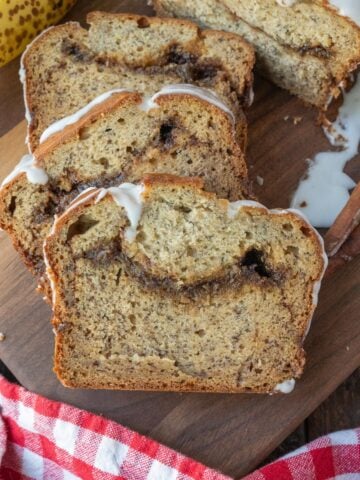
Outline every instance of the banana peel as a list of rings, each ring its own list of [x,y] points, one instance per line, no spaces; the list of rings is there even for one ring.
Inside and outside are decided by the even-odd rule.
[[[42,31],[46,28],[60,21],[61,19],[70,9],[76,2],[76,0],[0,0],[0,67],[4,65],[17,56],[25,49],[26,45]]]

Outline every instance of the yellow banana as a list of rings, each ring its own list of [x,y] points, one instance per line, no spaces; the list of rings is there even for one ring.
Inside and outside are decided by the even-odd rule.
[[[4,65],[21,53],[32,39],[44,29],[58,22],[76,2],[76,0],[0,0],[0,67]]]

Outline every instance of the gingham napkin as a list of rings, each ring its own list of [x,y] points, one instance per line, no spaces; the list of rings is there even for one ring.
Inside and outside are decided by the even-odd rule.
[[[48,400],[10,383],[0,376],[0,479],[93,480],[229,480],[229,478],[148,438],[103,418],[64,404]],[[360,429],[335,433],[322,438],[270,465],[246,477],[246,480],[323,480],[327,479],[360,480]]]
[[[360,480],[360,428],[340,431],[322,437],[300,448],[276,461],[245,477],[243,480],[356,480]]]

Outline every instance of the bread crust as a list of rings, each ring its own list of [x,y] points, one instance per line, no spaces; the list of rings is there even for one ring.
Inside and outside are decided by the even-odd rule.
[[[35,38],[28,46],[21,57],[21,67],[26,73],[26,75],[23,86],[25,108],[29,113],[31,120],[28,124],[29,145],[31,145],[31,138],[35,130],[33,122],[34,99],[32,97],[29,91],[28,85],[31,78],[31,70],[29,67],[28,57],[32,49],[38,48],[43,42],[45,40],[61,32],[65,32],[70,35],[78,31],[86,32],[80,25],[78,22],[67,22],[67,23],[51,27]]]

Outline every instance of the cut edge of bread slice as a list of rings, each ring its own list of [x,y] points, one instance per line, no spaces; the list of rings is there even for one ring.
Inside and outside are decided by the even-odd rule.
[[[311,2],[299,0],[287,5],[282,5],[276,0],[256,0],[250,5],[242,0],[220,0],[238,18],[247,23],[253,28],[259,29],[286,47],[298,52],[304,57],[308,56],[318,58],[327,65],[335,80],[339,82],[344,79],[347,73],[355,69],[360,62],[360,27],[353,21],[347,17],[340,14],[338,9],[327,2],[316,0]]]
[[[118,389],[271,393],[275,392],[290,393],[303,370],[305,359],[302,346],[317,302],[317,296],[327,263],[322,240],[316,231],[297,211],[268,210],[256,202],[243,201],[230,203],[202,190],[201,180],[159,174],[146,176],[140,185],[127,184],[111,189],[92,189],[80,195],[56,221],[44,244],[47,271],[54,294],[55,371],[62,383],[69,387]],[[209,257],[200,257],[203,262],[208,261],[216,274],[205,274],[197,263],[195,279],[190,269],[181,270],[197,249],[206,251],[213,245],[196,247],[179,259],[175,267],[173,261],[180,248],[175,242],[167,263],[164,253],[175,232],[170,226],[158,228],[162,240],[152,249],[146,239],[150,232],[158,231],[151,221],[153,212],[179,211],[179,232],[191,206],[208,212],[203,218],[210,232],[213,226],[208,219],[225,218],[226,234],[219,235],[217,250]],[[239,240],[244,240],[243,222],[250,221],[264,225],[273,222],[275,228],[284,228],[284,242],[280,245],[273,241],[274,252],[267,252],[260,263],[246,250],[260,239],[245,240],[242,264],[241,281],[236,280],[238,262],[228,255],[223,237],[232,239],[231,224],[237,221]],[[114,318],[108,309],[104,313],[115,341],[99,340],[99,331],[91,341],[91,330],[103,322],[93,311],[97,303],[107,305],[107,295],[120,301],[110,304],[116,313]],[[161,338],[173,335],[167,350],[149,325],[164,324],[160,318],[167,311],[168,330],[163,332]],[[289,249],[290,254],[298,263],[288,275],[281,272],[281,249]],[[94,254],[101,255],[101,248],[107,249],[108,236],[114,238],[120,250],[118,256],[112,252],[99,263],[94,263]],[[139,318],[139,302],[147,302],[150,318],[144,322]],[[128,288],[140,300],[127,304],[119,290]],[[184,352],[184,358],[174,346],[178,343],[190,345],[201,353]],[[246,345],[229,353],[229,330],[235,334],[231,341]],[[215,367],[207,361],[210,347],[216,351]],[[117,330],[115,316],[120,315],[124,339]],[[275,301],[266,318],[264,312],[272,294]],[[265,382],[262,370],[268,367],[272,379]],[[222,362],[219,351],[228,352],[228,365]],[[274,361],[274,349],[277,342],[283,342]],[[140,338],[144,338],[144,354],[138,350]],[[287,365],[282,372],[277,371],[275,364]],[[217,331],[219,340],[207,339]],[[141,333],[134,333],[137,318]],[[245,342],[251,337],[254,341],[251,348]],[[307,247],[302,257],[296,252]],[[297,246],[287,245],[299,238]],[[283,316],[287,308],[294,314]],[[244,329],[236,335],[236,325]],[[75,362],[72,371],[68,371],[71,361]],[[214,325],[214,308],[218,317]],[[86,291],[94,292],[83,298]],[[82,353],[84,363],[79,367]],[[248,318],[247,307],[253,316]],[[294,291],[296,284],[301,293]],[[282,357],[284,350],[289,358]],[[294,305],[289,304],[293,295]],[[77,299],[72,299],[72,290]]]
[[[92,31],[98,26],[100,30],[104,23],[104,31],[108,26],[108,22],[114,19],[135,23],[143,29],[154,27],[160,32],[165,22],[176,29],[182,27],[192,30],[192,37],[188,44],[185,43],[184,47],[197,52],[199,56],[204,56],[204,60],[219,61],[231,81],[232,86],[237,93],[239,99],[244,98],[243,105],[251,104],[251,92],[253,80],[252,70],[255,63],[255,53],[253,47],[242,37],[236,34],[220,30],[206,29],[202,29],[195,23],[188,20],[171,17],[166,18],[160,17],[151,17],[142,15],[122,13],[111,13],[99,11],[92,11],[87,16],[87,21],[90,25],[89,34],[91,39]],[[164,58],[168,53],[169,45],[176,45],[179,40],[177,35],[170,40],[164,41],[162,48],[146,53],[147,58],[156,51],[158,56],[161,51]],[[149,45],[143,44],[142,49],[136,48],[138,55],[140,51],[145,53]],[[98,44],[94,42],[94,47],[99,49],[99,53],[106,54],[106,50],[100,50]],[[246,59],[247,68],[243,71],[239,66],[244,66],[244,62],[243,55]],[[127,52],[121,56],[125,64]],[[238,61],[238,68],[230,63],[235,61]],[[229,55],[229,49],[231,49],[231,55]],[[195,45],[196,41],[200,44]]]
[[[310,55],[311,51],[299,51],[279,42],[261,29],[253,27],[235,14],[235,5],[232,12],[226,5],[225,1],[208,0],[202,3],[197,0],[195,2],[174,0],[151,0],[158,15],[187,18],[198,23],[204,28],[220,28],[240,34],[255,47],[257,59],[256,67],[263,75],[271,80],[280,87],[297,96],[306,103],[312,105],[325,112],[332,100],[341,94],[341,89],[346,87],[352,83],[352,74],[358,67],[360,60],[360,55],[353,58],[348,62],[340,61],[333,67],[326,63],[325,59],[314,55]],[[339,15],[338,11],[324,2],[316,2],[322,4],[327,10],[331,9],[334,14],[359,32],[359,27],[349,19]],[[283,59],[281,66],[277,59]],[[293,7],[280,7],[284,9]]]
[[[195,75],[194,84],[202,83],[201,75],[209,75],[209,79],[216,78],[219,85],[223,83],[224,96],[228,95],[229,104],[233,106],[242,98],[244,106],[252,99],[252,69],[256,59],[252,47],[240,37],[226,32],[201,31],[198,26],[190,22],[174,19],[162,19],[130,14],[108,14],[100,12],[94,12],[88,16],[91,26],[89,30],[84,29],[78,23],[73,22],[49,28],[40,35],[28,46],[21,59],[20,78],[23,84],[26,114],[28,125],[28,144],[31,151],[36,149],[41,132],[50,124],[62,117],[72,113],[88,102],[77,98],[77,108],[57,116],[51,107],[45,117],[42,104],[39,99],[41,83],[50,81],[53,74],[60,75],[60,69],[69,70],[74,81],[78,81],[79,97],[85,77],[74,76],[74,71],[83,66],[87,69],[104,69],[103,81],[112,83],[105,88],[100,87],[98,94],[115,87],[128,87],[128,85],[114,84],[117,70],[123,70],[119,81],[129,73],[146,76],[148,71],[148,83],[156,72],[156,82],[160,81],[161,72],[166,71],[166,83],[176,83],[184,83],[181,76]],[[126,56],[102,51],[100,39],[96,41],[98,36],[112,40],[107,29],[110,21],[116,24],[120,33],[125,30],[125,41],[136,46],[137,28],[143,36],[146,29],[142,25],[154,26],[155,34],[163,24],[167,27],[166,36],[158,38],[157,57],[149,46],[154,58],[149,59],[143,42],[134,50],[130,63]],[[184,40],[182,44],[176,41],[176,29],[189,31],[188,42]],[[114,73],[110,80],[110,76],[105,77],[110,71]],[[187,64],[191,66],[188,70],[193,73],[186,73]],[[91,50],[91,45],[98,48],[98,51]],[[226,94],[225,89],[231,86],[231,90]],[[114,45],[118,45],[114,36],[113,41]],[[236,105],[236,111],[241,109]],[[65,40],[68,44],[62,45]],[[44,117],[52,119],[47,121]]]

